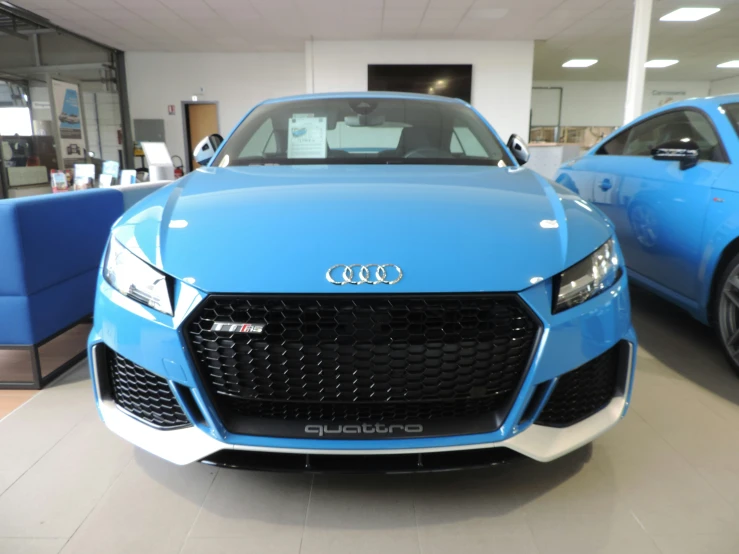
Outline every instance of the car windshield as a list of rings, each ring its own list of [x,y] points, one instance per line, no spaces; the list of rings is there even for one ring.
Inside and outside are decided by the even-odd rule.
[[[730,120],[733,125],[736,132],[739,136],[739,103],[733,103],[731,104],[726,104],[722,106],[727,116]]]
[[[506,151],[486,125],[475,113],[463,104],[430,100],[368,97],[324,98],[271,103],[260,106],[247,117],[224,145],[214,162],[216,166],[240,165],[355,164],[414,164],[513,165]]]

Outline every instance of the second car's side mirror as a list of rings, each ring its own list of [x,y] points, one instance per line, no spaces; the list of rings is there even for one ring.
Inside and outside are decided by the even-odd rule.
[[[196,162],[201,165],[205,165],[210,162],[219,146],[224,140],[222,136],[218,134],[213,134],[200,141],[194,149],[193,156]]]
[[[664,143],[652,149],[652,156],[654,160],[675,161],[680,161],[680,170],[685,170],[696,166],[699,160],[700,152],[699,147],[693,140],[677,140]]]
[[[507,146],[519,164],[523,165],[527,163],[530,157],[529,151],[526,143],[518,134],[512,134],[507,142]]]

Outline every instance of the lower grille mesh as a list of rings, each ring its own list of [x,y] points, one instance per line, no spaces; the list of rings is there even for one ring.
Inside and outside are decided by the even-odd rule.
[[[152,425],[163,428],[173,428],[185,426],[190,424],[170,388],[166,380],[146,370],[107,348],[107,361],[113,398],[116,404],[122,409],[132,415]]]
[[[562,427],[574,424],[596,413],[605,407],[616,394],[618,387],[619,364],[620,358],[619,354],[620,344],[580,367],[561,376],[558,381],[553,392],[535,423],[542,425],[556,427]]]

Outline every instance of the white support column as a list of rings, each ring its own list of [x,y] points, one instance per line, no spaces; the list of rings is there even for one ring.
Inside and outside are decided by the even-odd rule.
[[[624,120],[625,125],[642,114],[646,70],[644,66],[647,60],[653,0],[634,0],[634,12],[628,72]]]
[[[315,92],[314,73],[314,69],[313,65],[314,61],[313,42],[312,36],[310,40],[305,42],[305,60],[306,82],[306,93],[310,94]]]

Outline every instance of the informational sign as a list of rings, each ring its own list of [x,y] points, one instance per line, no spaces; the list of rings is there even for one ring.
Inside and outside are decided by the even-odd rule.
[[[119,162],[115,161],[104,161],[102,167],[102,174],[110,176],[114,179],[118,179],[120,166]]]
[[[684,90],[669,90],[653,89],[646,95],[646,99],[644,107],[645,112],[674,102],[688,98],[688,93]]]
[[[61,141],[60,145],[65,164],[72,165],[75,161],[84,160],[86,145],[85,134],[80,105],[81,99],[78,85],[57,80],[52,80],[53,99],[58,120]]]
[[[67,175],[61,170],[56,170],[52,169],[50,177],[51,179],[52,192],[55,193],[62,192],[66,192],[68,189]]]
[[[75,164],[74,169],[74,190],[82,190],[90,188],[94,185],[95,179],[95,168],[94,164]]]
[[[168,114],[171,115],[175,115],[175,105],[168,105]]]
[[[165,143],[163,142],[141,142],[140,144],[147,162],[148,166],[157,165],[162,165],[173,166],[172,158]]]
[[[125,169],[121,171],[120,185],[125,185],[134,184],[136,181],[136,170],[125,170]]]
[[[290,119],[288,131],[288,158],[306,158],[319,159],[326,158],[327,154],[327,144],[326,140],[327,124],[327,118],[310,115],[295,114]]]

